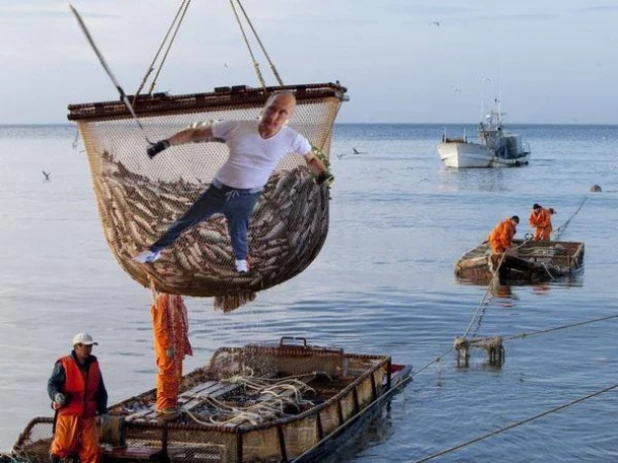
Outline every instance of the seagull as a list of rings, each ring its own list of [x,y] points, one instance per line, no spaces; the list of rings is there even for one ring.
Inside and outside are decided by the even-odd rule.
[[[42,171],[43,174],[45,178],[44,179],[45,181],[49,181],[50,179],[51,172],[49,173],[48,173],[44,171]]]
[[[354,155],[355,154],[362,154],[355,148],[353,148]]]

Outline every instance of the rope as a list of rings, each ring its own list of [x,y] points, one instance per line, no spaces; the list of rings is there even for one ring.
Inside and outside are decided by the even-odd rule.
[[[481,318],[484,311],[489,304],[493,298],[493,296],[485,301],[491,289],[495,283],[496,278],[499,274],[499,270],[507,254],[508,253],[504,252],[495,270],[492,270],[492,277],[489,283],[481,301],[470,322],[463,336],[457,339],[465,340],[474,322],[478,316],[480,310],[485,302],[485,306],[483,312],[479,318],[477,325],[472,337],[475,337],[481,325]],[[525,239],[522,243],[514,248],[516,250],[522,247],[530,241],[530,239]]]
[[[83,33],[108,76],[119,93],[121,101],[123,101],[132,116],[134,121],[142,133],[146,141],[150,145],[154,144],[148,139],[145,130],[137,116],[128,98],[99,49],[96,45],[93,38],[90,33],[81,16],[73,6],[74,5],[68,4],[79,25]]]
[[[150,86],[148,94],[151,95],[154,89],[156,82],[164,64],[166,60],[172,45],[175,39],[184,18],[186,14],[188,8],[192,0],[183,0],[183,3],[180,8],[181,10],[186,1],[186,5],[181,15],[175,30],[170,41],[157,71]]]
[[[589,198],[590,197],[586,196],[584,198],[574,213],[567,219],[565,223],[560,226],[553,232],[554,234],[554,240],[558,240],[561,235],[565,230],[569,224],[572,219],[577,215],[582,208],[583,206]]]
[[[164,46],[167,41],[170,34],[180,15],[183,8],[188,1],[189,4],[191,0],[183,0],[183,1],[174,18],[162,42],[151,63],[142,80],[138,89],[135,94],[134,101],[135,104],[135,99],[139,94],[145,85],[149,75],[151,74],[154,69],[155,62],[156,62]],[[152,92],[152,87],[154,87],[154,80],[150,91]],[[159,70],[162,68],[163,63],[161,63]],[[181,27],[179,21],[177,28]],[[186,7],[185,10],[186,13]]]
[[[260,70],[259,65],[254,55],[243,27],[239,16],[235,6],[234,5],[233,0],[229,0],[231,6],[242,34],[244,41],[249,53],[259,82],[263,89],[265,89],[266,85]]]
[[[414,373],[411,374],[411,378],[413,378],[419,374],[430,366],[441,361],[442,357],[443,358],[450,353],[455,349],[455,347],[451,347],[450,349],[427,364],[418,370]]]
[[[598,318],[586,321],[580,322],[575,323],[552,328],[514,335],[508,337],[504,337],[503,340],[512,340],[520,338],[524,338],[530,336],[541,334],[568,328],[585,325],[588,324],[607,320],[615,318],[618,318],[618,314],[609,316]]]
[[[553,280],[555,280],[555,278],[551,273],[547,267],[545,263],[541,262],[542,267],[544,268],[549,277]]]
[[[545,411],[533,416],[510,424],[504,427],[468,441],[445,450],[431,455],[416,461],[416,463],[421,463],[452,452],[458,450],[474,443],[479,442],[488,438],[519,426],[530,422],[542,417],[566,408],[594,397],[610,391],[618,387],[618,383],[601,390],[579,398],[569,402]]]
[[[499,269],[503,262],[506,256],[506,252],[504,252],[495,270],[492,271],[492,277],[480,302],[465,332],[461,338],[465,339],[467,336],[474,322],[477,317],[480,310],[483,305],[498,274]],[[491,298],[487,300],[487,305],[491,300]]]
[[[0,462],[5,463],[29,463],[31,460],[25,457],[18,456],[5,453],[0,453]]]
[[[292,406],[299,410],[301,405],[312,402],[303,399],[301,394],[316,391],[304,382],[295,379],[276,380],[265,378],[258,378],[237,375],[220,381],[224,383],[237,384],[254,394],[271,396],[269,398],[255,403],[244,409],[232,405],[228,402],[224,402],[213,397],[191,397],[214,408],[207,421],[204,421],[194,413],[183,407],[179,409],[184,412],[194,421],[199,424],[241,424],[245,422],[256,425],[274,418],[286,415],[285,406]],[[318,372],[301,375],[312,379],[317,376]],[[279,381],[273,385],[272,381]]]
[[[258,43],[264,55],[268,62],[272,72],[280,86],[284,86],[283,82],[278,73],[274,64],[270,58],[257,33],[255,29],[244,8],[241,3],[241,0],[236,0],[238,5],[240,8]]]
[[[149,278],[151,294],[152,296],[152,303],[155,304],[156,302],[156,300],[159,294],[156,289],[154,280],[151,278]]]

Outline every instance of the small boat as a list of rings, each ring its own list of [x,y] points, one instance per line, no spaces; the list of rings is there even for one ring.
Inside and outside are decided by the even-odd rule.
[[[516,250],[516,255],[505,255],[492,255],[488,244],[482,244],[464,254],[455,264],[455,273],[458,278],[477,284],[488,284],[492,279],[497,269],[500,284],[515,283],[537,283],[574,275],[582,269],[584,253],[584,244],[579,242],[514,240],[513,245]]]
[[[172,420],[162,421],[155,412],[156,390],[150,390],[109,407],[110,420],[101,431],[103,462],[256,462],[319,461],[344,444],[378,415],[390,398],[411,380],[411,366],[392,364],[390,356],[378,355],[347,354],[342,349],[308,345],[305,338],[283,337],[279,343],[238,347],[222,347],[215,352],[209,364],[183,377],[179,402],[179,414]],[[48,463],[53,419],[49,417],[38,417],[29,422],[13,447],[12,456]]]
[[[478,128],[478,138],[476,142],[469,142],[466,136],[459,138],[449,138],[444,134],[441,142],[437,147],[440,158],[447,168],[477,168],[522,166],[528,164],[531,151],[529,145],[523,142],[519,135],[504,131],[501,119],[501,113],[497,99],[496,104],[486,117],[486,121],[481,121]]]

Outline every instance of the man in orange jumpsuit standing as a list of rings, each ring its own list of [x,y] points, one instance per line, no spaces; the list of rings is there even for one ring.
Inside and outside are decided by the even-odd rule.
[[[534,238],[535,241],[549,241],[552,230],[551,216],[556,211],[552,208],[545,209],[540,204],[534,204],[529,219],[530,226],[535,229]]]
[[[107,395],[97,358],[91,354],[93,345],[98,345],[88,333],[79,333],[73,337],[73,350],[70,355],[60,358],[56,363],[47,387],[49,396],[52,400],[52,406],[56,411],[54,427],[54,434],[50,450],[51,463],[59,463],[61,459],[77,453],[82,463],[97,463],[102,460],[98,438],[99,434],[94,416],[99,415],[102,422],[107,420]]]
[[[511,247],[513,238],[516,233],[516,227],[520,220],[518,216],[513,216],[500,222],[490,233],[487,239],[492,252],[492,254],[498,254],[506,252]]]
[[[158,372],[156,384],[157,390],[156,410],[159,417],[164,420],[176,418],[177,414],[178,397],[182,376],[182,363],[186,355],[192,355],[192,350],[188,337],[188,321],[187,310],[181,296],[160,293],[151,308],[153,324],[154,344]]]

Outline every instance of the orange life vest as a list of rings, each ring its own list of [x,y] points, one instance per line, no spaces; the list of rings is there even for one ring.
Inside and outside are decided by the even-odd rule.
[[[97,405],[96,396],[100,383],[100,371],[97,359],[91,361],[87,372],[83,372],[74,358],[70,355],[59,359],[65,371],[66,379],[61,392],[66,396],[66,404],[57,411],[61,414],[77,415],[85,418],[95,416],[97,411]]]

